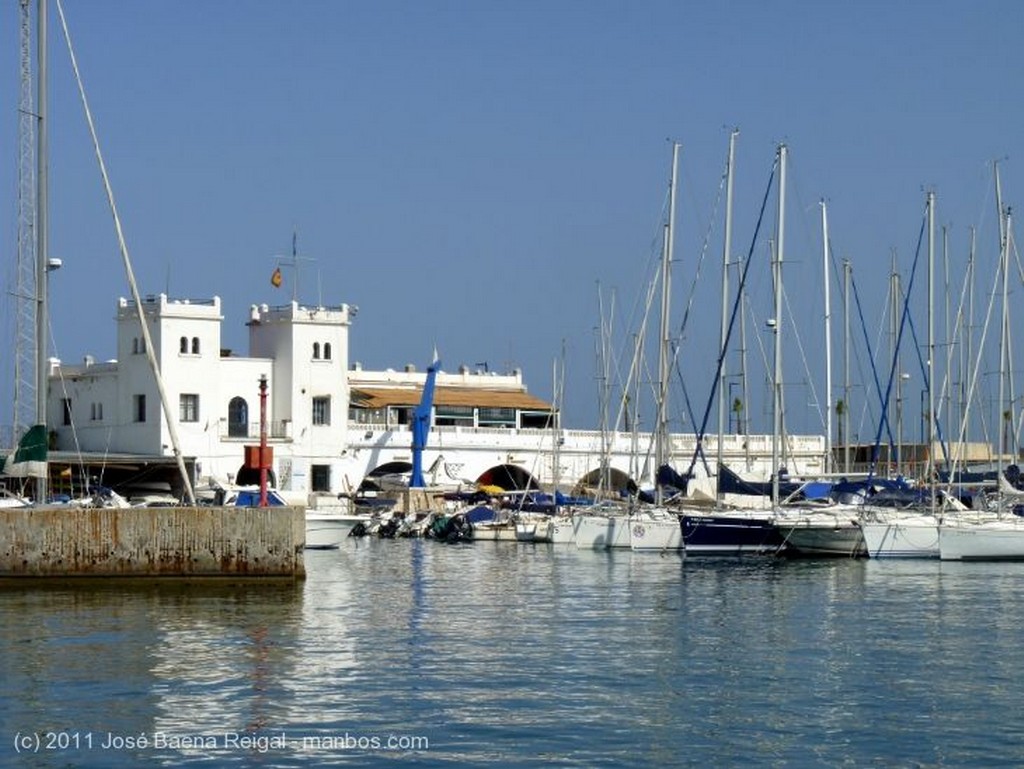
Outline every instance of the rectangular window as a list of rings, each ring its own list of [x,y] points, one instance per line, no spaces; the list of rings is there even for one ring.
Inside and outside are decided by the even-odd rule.
[[[315,492],[330,492],[330,465],[323,465],[313,464],[311,467],[311,490]]]
[[[199,422],[199,394],[180,394],[180,414],[179,418],[180,422]]]
[[[516,421],[516,411],[512,408],[488,407],[480,407],[479,412],[478,421],[481,426],[486,426],[515,427]]]
[[[137,423],[141,423],[146,421],[146,398],[145,394],[135,394],[133,397],[133,407],[134,421]]]
[[[474,427],[474,408],[470,406],[457,406],[449,405],[435,407],[434,422],[435,426],[453,426]]]
[[[62,399],[63,419],[63,425],[67,426],[72,424],[72,408],[71,399],[67,398]]]
[[[330,396],[317,396],[312,398],[312,425],[330,425]]]

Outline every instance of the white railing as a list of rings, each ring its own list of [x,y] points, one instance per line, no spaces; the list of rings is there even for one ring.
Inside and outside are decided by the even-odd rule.
[[[245,425],[229,425],[225,422],[221,422],[219,435],[222,440],[255,440],[260,438],[260,422],[252,422]],[[280,440],[292,438],[292,422],[288,419],[268,422],[267,435],[269,439]]]

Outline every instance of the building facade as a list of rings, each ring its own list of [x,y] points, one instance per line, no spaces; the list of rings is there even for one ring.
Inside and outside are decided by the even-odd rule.
[[[173,454],[173,440],[163,403],[196,484],[211,478],[234,481],[245,463],[246,448],[260,441],[260,380],[266,377],[265,421],[277,487],[297,501],[333,498],[407,475],[412,463],[411,414],[421,400],[426,374],[408,365],[403,370],[364,371],[359,364],[349,365],[349,332],[356,309],[349,306],[252,305],[248,315],[249,349],[244,357],[222,347],[223,312],[220,297],[200,301],[169,298],[164,294],[144,298],[141,309],[131,300],[119,299],[116,312],[117,359],[99,363],[89,358],[75,366],[51,360],[48,405],[51,450],[93,456],[113,453],[163,459]],[[520,370],[502,375],[460,367],[455,373],[438,372],[431,414],[431,431],[422,457],[427,484],[448,487],[487,483],[509,488],[558,487],[566,490],[603,483],[618,487],[652,484],[654,469],[637,460],[637,448],[649,445],[651,436],[562,429],[553,405],[528,393]],[[765,476],[772,447],[765,436],[723,436],[723,453],[729,464],[755,476]],[[786,438],[790,472],[820,473],[825,443],[820,436]],[[670,453],[684,465],[696,448],[696,436],[672,435]],[[163,395],[149,359],[151,352],[160,369]],[[717,453],[716,438],[703,446],[706,456]],[[140,309],[150,338],[148,344],[139,317]]]

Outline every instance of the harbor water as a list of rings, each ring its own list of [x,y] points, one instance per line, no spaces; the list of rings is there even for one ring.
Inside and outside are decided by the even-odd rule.
[[[26,583],[0,588],[0,767],[240,766],[747,767],[991,767],[1024,765],[1024,564],[848,560],[708,559],[498,542],[446,545],[427,540],[349,540],[337,551],[306,552],[307,580],[293,583],[126,583],[110,580],[71,584]]]

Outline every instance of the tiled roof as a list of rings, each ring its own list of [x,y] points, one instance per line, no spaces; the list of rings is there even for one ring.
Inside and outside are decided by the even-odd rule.
[[[434,406],[462,406],[486,408],[510,408],[533,411],[551,411],[551,404],[526,392],[516,391],[486,390],[477,388],[435,387]],[[350,404],[358,408],[375,409],[391,406],[414,407],[418,405],[422,396],[422,388],[374,388],[360,387],[351,389]]]

